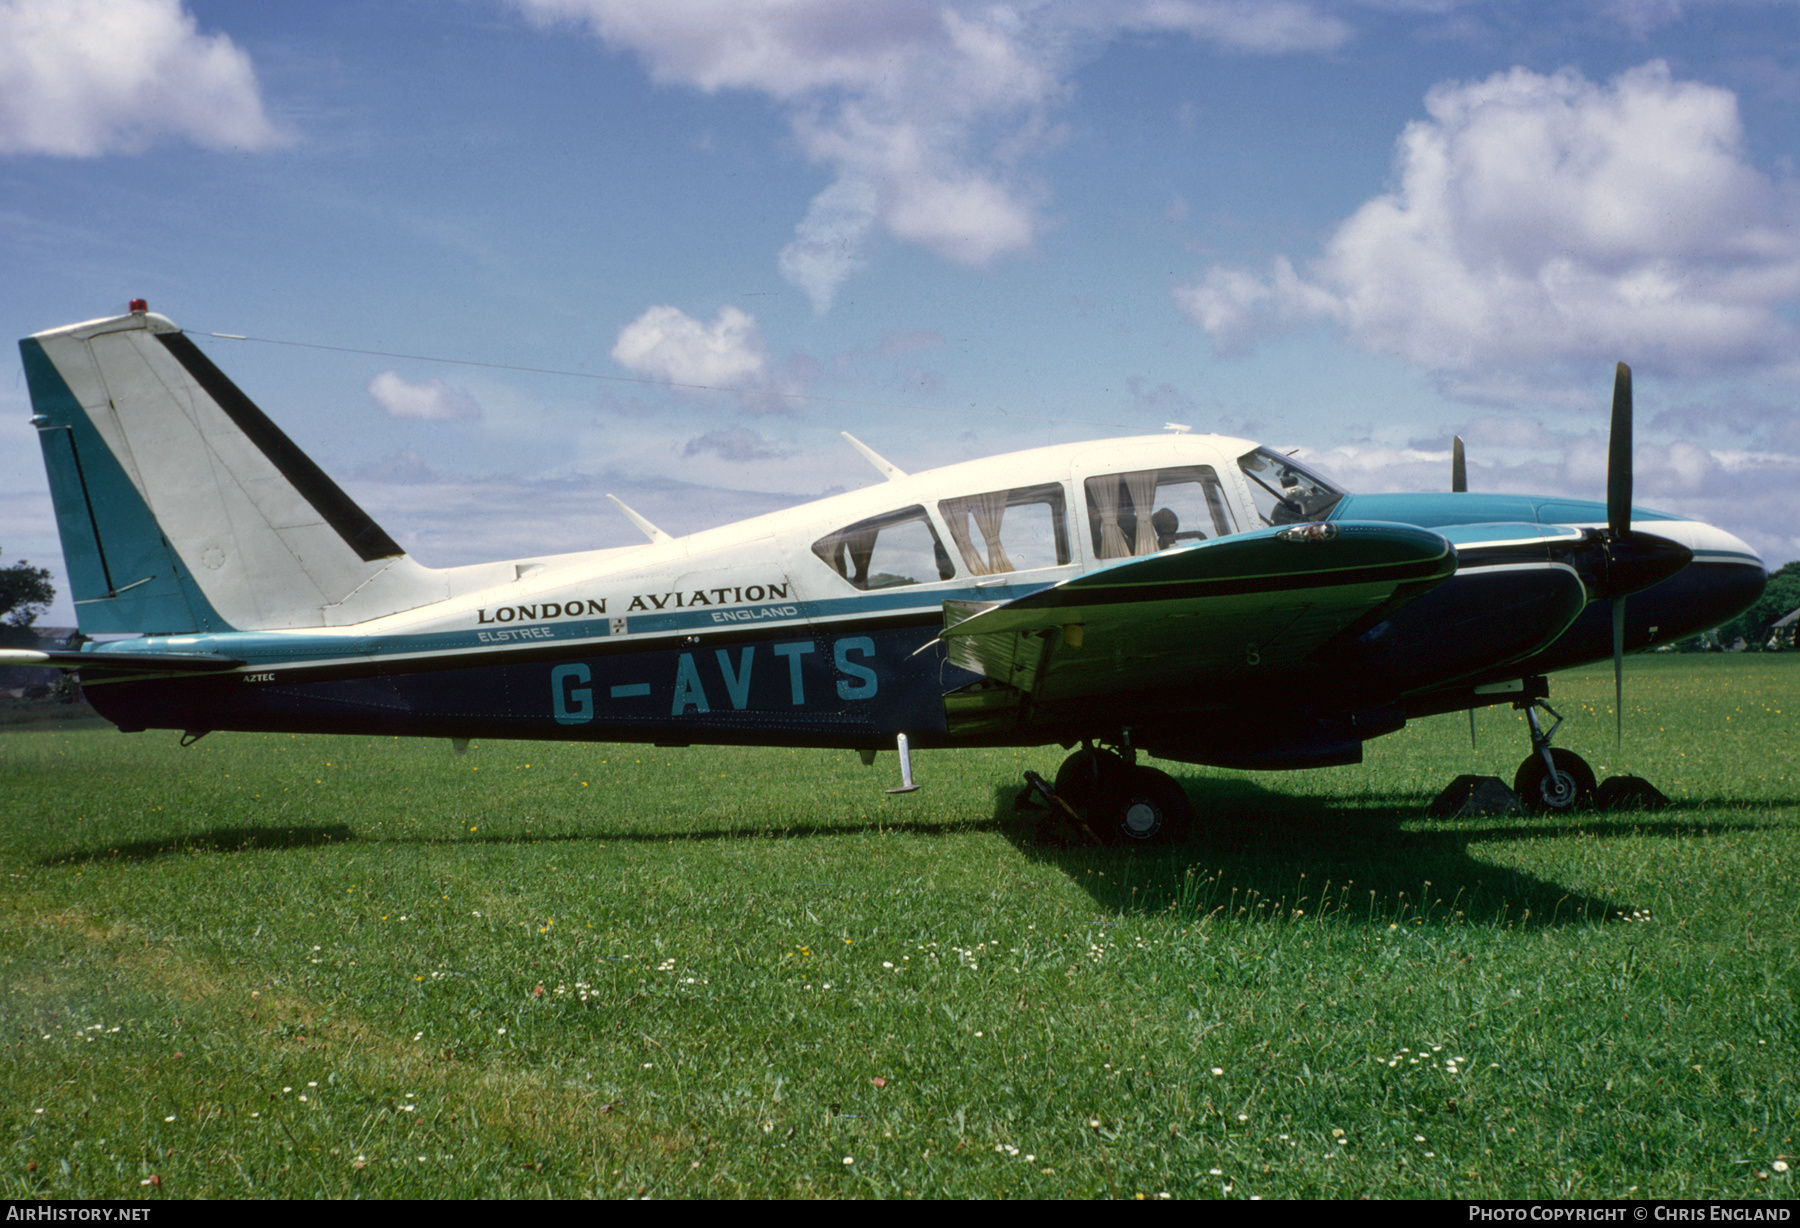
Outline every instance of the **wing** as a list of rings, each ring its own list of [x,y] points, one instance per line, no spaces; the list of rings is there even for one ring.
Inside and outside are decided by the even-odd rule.
[[[1291,526],[1223,538],[1111,565],[1011,602],[994,605],[946,602],[943,640],[949,662],[1021,692],[1034,707],[1128,693],[1213,687],[1240,679],[1257,684],[1303,665],[1323,646],[1356,627],[1367,626],[1455,574],[1456,550],[1444,536],[1412,526],[1366,522]]]

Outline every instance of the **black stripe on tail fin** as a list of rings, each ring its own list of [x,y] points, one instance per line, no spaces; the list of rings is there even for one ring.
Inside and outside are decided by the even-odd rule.
[[[155,333],[156,337],[223,410],[232,421],[322,517],[365,562],[405,555],[405,551],[308,456],[182,332]]]

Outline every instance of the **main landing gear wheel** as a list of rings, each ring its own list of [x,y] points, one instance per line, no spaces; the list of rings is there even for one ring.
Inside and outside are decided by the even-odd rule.
[[[1185,838],[1192,823],[1192,807],[1185,793],[1173,778],[1156,769],[1132,765],[1112,752],[1082,750],[1069,757],[1059,770],[1055,785],[1056,794],[1085,816],[1089,826],[1098,837],[1111,845],[1175,844]]]
[[[1522,762],[1515,777],[1514,790],[1523,806],[1530,811],[1566,812],[1580,806],[1591,805],[1597,779],[1590,766],[1579,755],[1561,748],[1550,748],[1549,753],[1555,767],[1554,774],[1541,753],[1534,752]]]
[[[1123,788],[1125,779],[1133,769],[1118,755],[1108,751],[1085,748],[1069,756],[1059,767],[1054,784],[1055,793],[1077,812],[1093,818],[1094,798]]]
[[[1169,775],[1153,768],[1131,767],[1122,782],[1123,786],[1090,810],[1090,824],[1109,842],[1125,845],[1178,843],[1186,838],[1192,819],[1192,809],[1186,794]]]

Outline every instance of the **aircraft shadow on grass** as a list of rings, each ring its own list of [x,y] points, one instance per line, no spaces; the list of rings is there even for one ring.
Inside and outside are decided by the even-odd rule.
[[[157,840],[70,849],[41,857],[36,864],[45,868],[107,860],[148,861],[188,854],[286,850],[357,841],[372,846],[393,845],[454,847],[568,843],[664,845],[673,842],[719,842],[737,840],[798,840],[899,832],[922,836],[945,836],[999,830],[1003,824],[990,818],[969,821],[828,823],[808,822],[779,825],[720,827],[668,831],[655,829],[623,830],[588,826],[572,831],[441,836],[364,837],[346,824],[272,827],[231,826]]]
[[[1535,927],[1612,921],[1630,917],[1638,906],[1628,901],[1588,894],[1521,871],[1485,862],[1470,851],[1480,843],[1528,838],[1657,836],[1691,838],[1773,826],[1764,823],[1694,822],[1678,816],[1704,808],[1701,802],[1672,807],[1657,814],[1566,814],[1526,821],[1500,816],[1467,825],[1408,831],[1402,825],[1423,816],[1420,796],[1333,798],[1284,795],[1247,780],[1189,780],[1181,782],[1198,815],[1191,838],[1181,845],[1141,848],[1100,847],[1069,825],[1041,826],[1044,809],[1016,810],[1017,788],[997,788],[994,805],[1000,828],[1027,857],[1059,866],[1108,914],[1172,911],[1254,920],[1304,910],[1306,916],[1353,924],[1500,925]]]
[[[179,855],[227,853],[305,848],[357,840],[355,832],[345,823],[319,825],[241,826],[222,827],[160,839],[128,842],[101,848],[88,847],[67,850],[40,858],[38,865],[45,867],[113,860],[135,862],[146,862]]]
[[[1677,803],[1657,814],[1568,814],[1523,822],[1503,817],[1448,829],[1407,832],[1400,825],[1421,816],[1421,798],[1412,794],[1369,794],[1338,800],[1281,794],[1246,780],[1187,780],[1183,785],[1200,816],[1191,839],[1177,846],[1097,847],[1071,828],[1042,839],[1039,809],[1018,810],[1016,784],[997,785],[991,818],[920,822],[899,817],[853,823],[815,822],[676,830],[583,828],[573,831],[366,839],[346,823],[221,827],[167,838],[61,851],[38,859],[46,867],[111,860],[145,862],[183,855],[289,850],[352,842],[421,845],[514,845],[526,843],[663,844],[681,842],[826,839],[885,833],[943,837],[989,831],[1004,835],[1027,857],[1062,867],[1107,912],[1227,907],[1227,912],[1301,908],[1316,916],[1324,885],[1331,884],[1330,917],[1347,921],[1394,920],[1404,905],[1406,918],[1445,921],[1459,911],[1470,924],[1505,923],[1534,926],[1629,916],[1631,905],[1591,896],[1471,857],[1468,846],[1482,842],[1553,836],[1692,838],[1776,826],[1763,823],[1686,821],[1682,816],[1742,803],[1720,800]],[[1767,806],[1800,806],[1795,800],[1773,800]]]

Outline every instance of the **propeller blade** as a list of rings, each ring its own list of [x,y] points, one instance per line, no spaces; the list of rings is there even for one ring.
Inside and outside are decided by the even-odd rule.
[[[1609,533],[1616,540],[1628,537],[1631,531],[1633,441],[1632,436],[1632,380],[1630,368],[1621,361],[1617,366],[1609,440],[1606,502]]]
[[[1468,709],[1469,725],[1472,751],[1476,748],[1476,732],[1474,708],[1472,707]]]
[[[1452,492],[1462,493],[1467,491],[1467,480],[1464,443],[1459,436],[1453,436],[1452,483]]]
[[[1676,551],[1653,551],[1645,554],[1632,539],[1631,519],[1633,490],[1633,403],[1631,370],[1625,362],[1617,363],[1609,436],[1606,503],[1607,507],[1607,547],[1609,584],[1618,590],[1612,601],[1612,637],[1615,684],[1616,741],[1622,746],[1623,701],[1622,690],[1626,604],[1625,596],[1644,575],[1678,558]],[[1670,558],[1651,561],[1654,554],[1667,554]]]
[[[1612,633],[1615,686],[1616,743],[1622,746],[1622,681],[1626,603],[1625,596],[1614,598],[1612,605]]]

